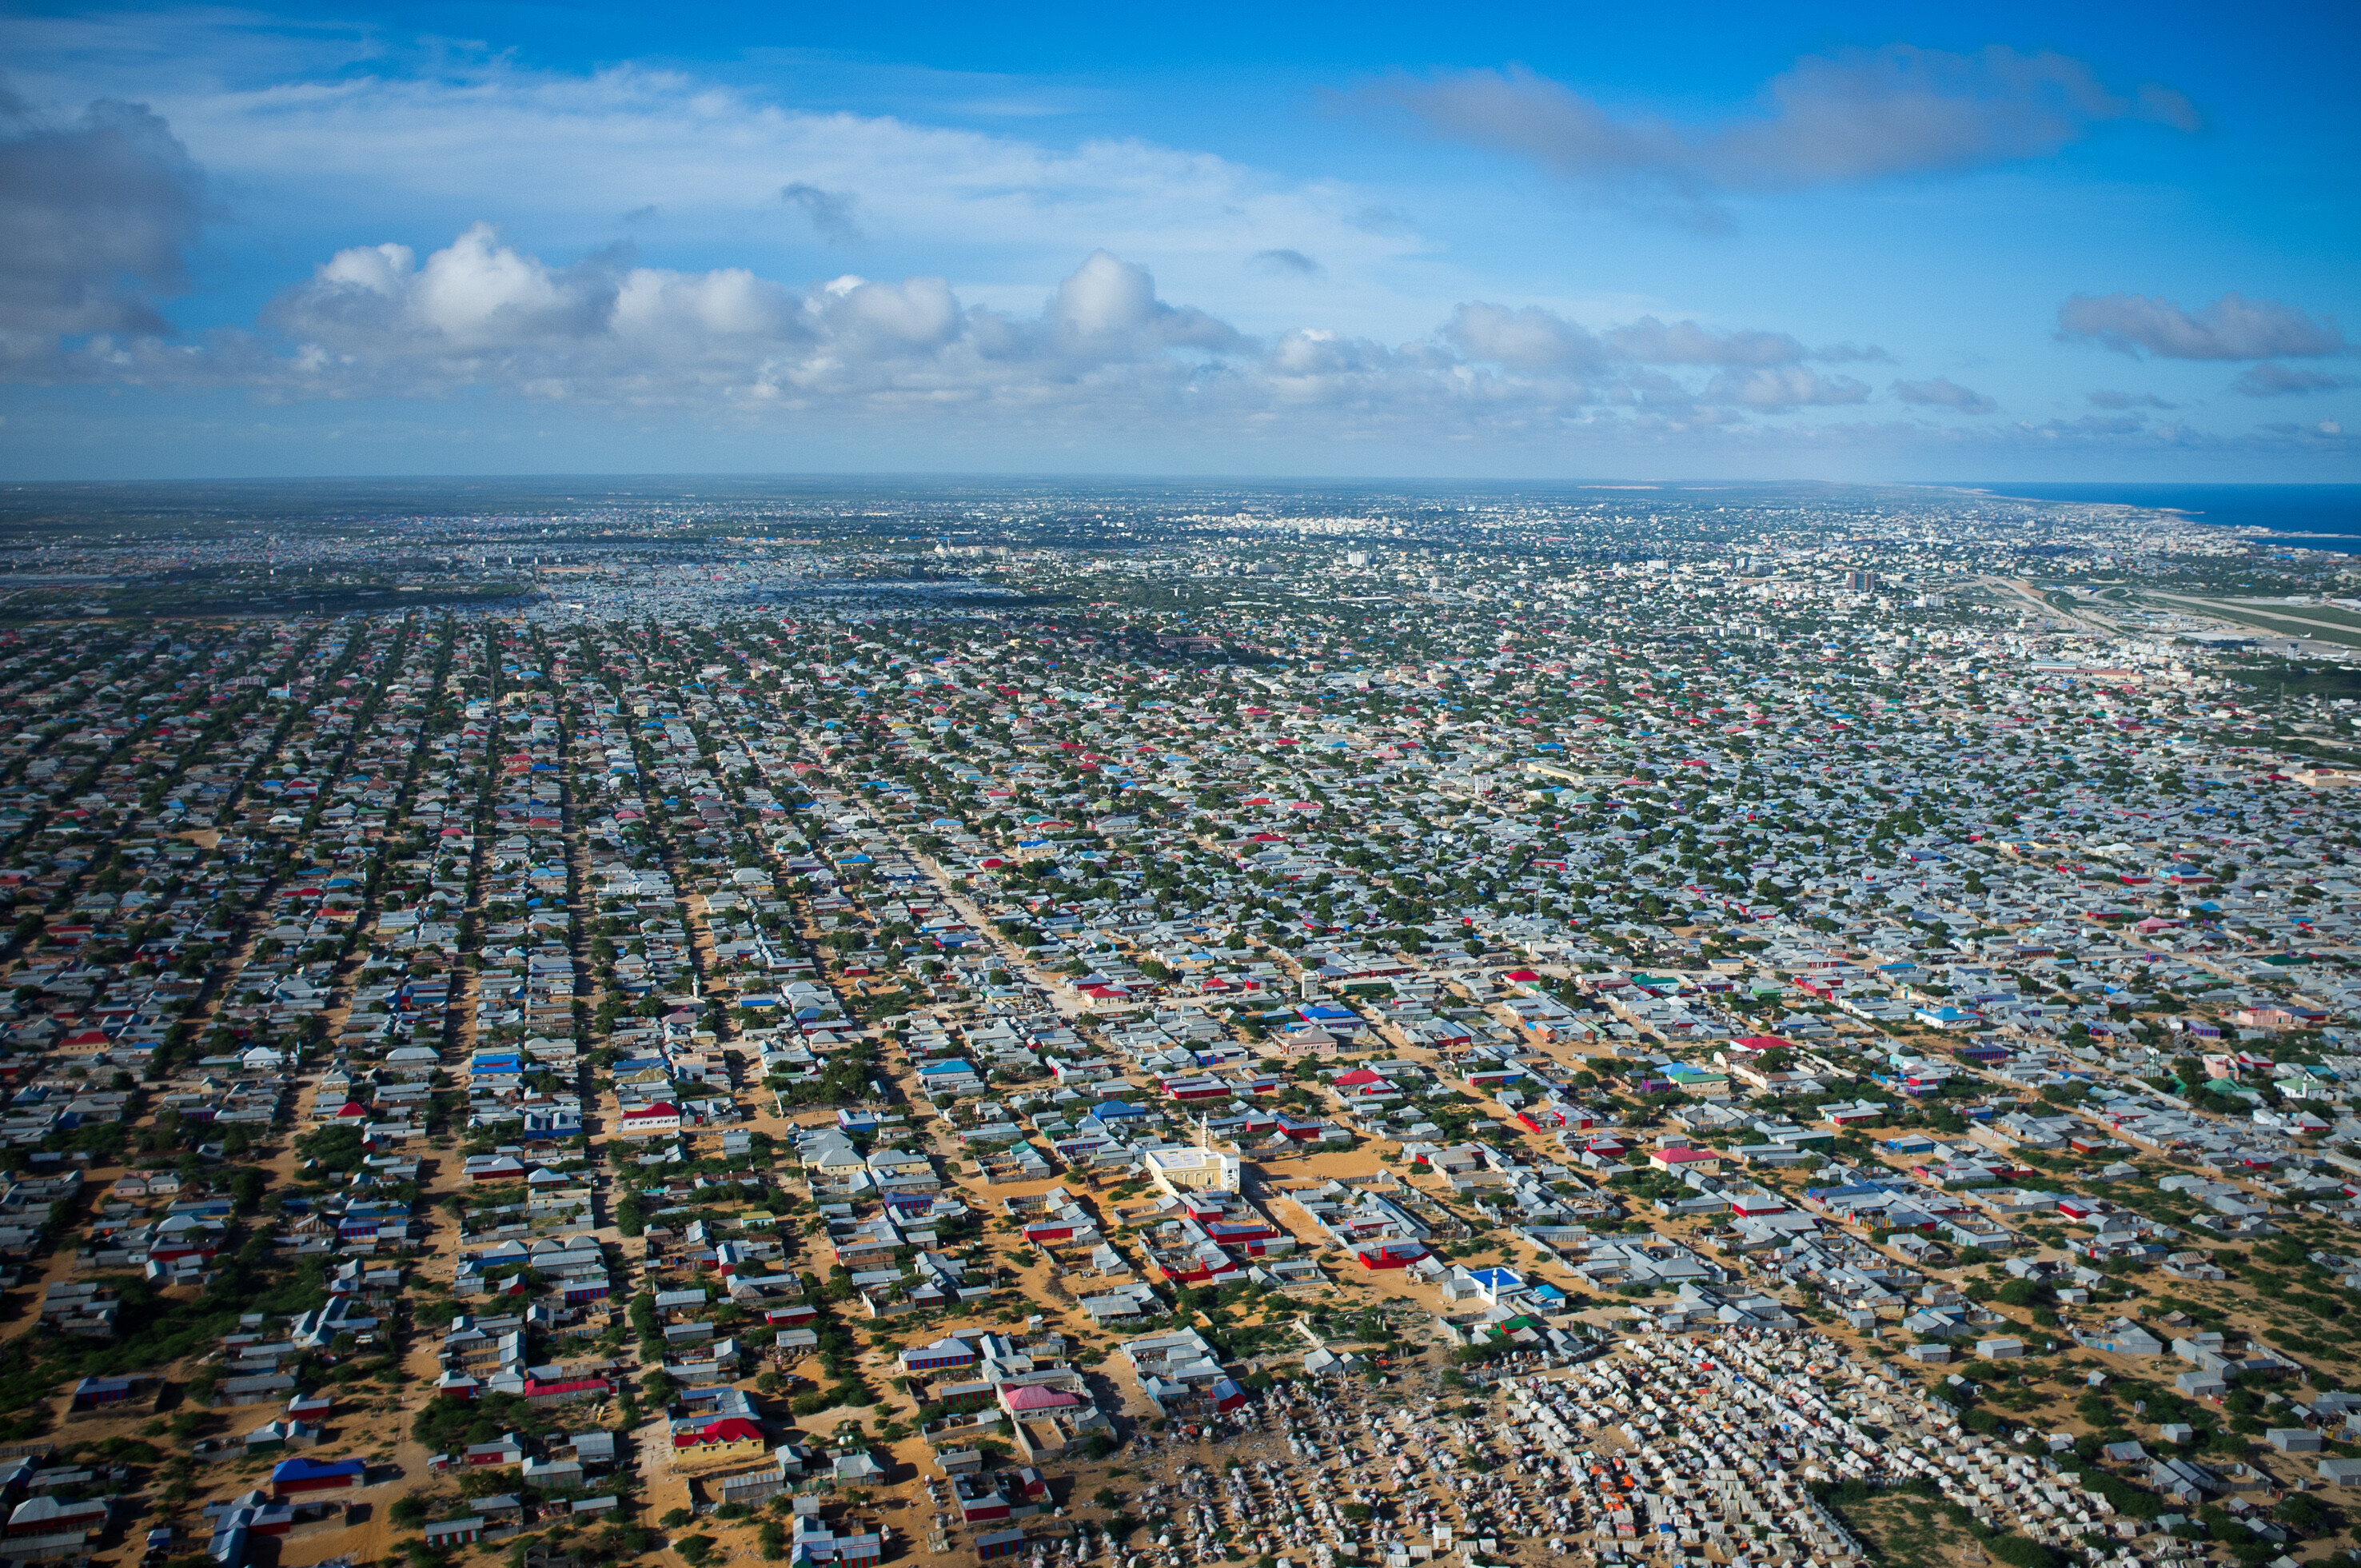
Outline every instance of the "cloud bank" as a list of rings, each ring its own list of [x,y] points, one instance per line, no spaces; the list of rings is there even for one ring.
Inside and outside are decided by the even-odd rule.
[[[314,269],[243,325],[179,337],[163,318],[202,237],[208,177],[157,113],[114,102],[44,121],[0,100],[0,376],[24,382],[247,393],[267,403],[404,400],[464,408],[475,393],[636,418],[642,409],[753,433],[820,427],[775,420],[781,411],[940,435],[1131,431],[1191,442],[1240,438],[1592,446],[1704,437],[1768,452],[1971,442],[2189,448],[2213,438],[2149,416],[2172,406],[2148,394],[2092,393],[2106,416],[2037,424],[1991,420],[1996,400],[1940,377],[1868,383],[1861,366],[1894,363],[1882,348],[1625,305],[1545,308],[1448,282],[1376,328],[1301,323],[1303,300],[1347,313],[1381,261],[1422,251],[1411,221],[1338,185],[1280,181],[1220,159],[1125,141],[1058,149],[878,117],[796,114],[636,69],[562,80],[488,68],[476,79],[295,82],[204,101],[205,150],[237,149],[218,183],[250,190],[301,169],[351,192]],[[1905,50],[1799,65],[1754,121],[1682,130],[1671,174],[1631,177],[1660,196],[1686,179],[1708,203],[1734,192],[1865,180],[1943,167],[1938,143],[1974,164],[2026,141],[2040,103],[2080,104],[2044,135],[2081,136],[2109,118],[2176,120],[2163,101],[2112,96],[2047,56],[1948,57]],[[2252,361],[2235,389],[2262,399],[2334,389],[2343,379],[2286,362],[2348,351],[2334,320],[2233,293],[2198,310],[2134,295],[2076,296],[2059,313],[2059,335],[2134,355]],[[1921,136],[1916,152],[1844,153],[1840,144],[1916,113],[1933,126],[1966,104],[2018,129]],[[653,266],[614,236],[617,214],[697,266]],[[2268,428],[2301,450],[2345,440],[2331,420]],[[799,258],[786,277],[713,262],[750,254]],[[514,215],[532,245],[467,216]],[[1159,293],[1159,277],[1180,295],[1220,299],[1218,315]],[[412,198],[451,216],[382,217]],[[870,278],[825,247],[859,244]],[[1002,247],[961,253],[950,233]],[[1253,274],[1284,280],[1255,298]],[[395,232],[414,242],[347,245]]]
[[[1619,115],[1591,97],[1520,67],[1470,71],[1390,83],[1379,93],[1444,138],[1520,156],[1596,195],[1644,214],[1710,228],[1727,226],[1726,196],[1954,173],[2050,156],[2112,123],[2140,122],[2193,132],[2201,117],[2181,93],[2150,82],[2122,93],[2107,86],[2087,62],[2052,52],[2025,53],[1996,45],[1971,55],[1897,46],[1805,58],[1763,86],[1755,111],[1714,123],[1685,124],[1653,115]]]
[[[2246,298],[2233,291],[2193,312],[2159,297],[2118,293],[2103,296],[2074,295],[2059,307],[2057,330],[2061,340],[2089,343],[2128,355],[2196,360],[2228,360],[2330,356],[2349,350],[2333,317],[2315,317],[2279,301]]]
[[[2354,377],[2335,375],[2315,370],[2295,368],[2270,361],[2252,366],[2232,383],[2232,389],[2250,397],[2270,397],[2303,394],[2350,388],[2358,384]]]
[[[93,102],[74,123],[45,125],[0,85],[0,363],[39,356],[58,334],[97,333],[156,334],[167,330],[157,302],[184,287],[183,252],[196,238],[203,217],[204,178],[165,123],[142,105],[109,101]]]
[[[1891,389],[1900,401],[1914,406],[1948,409],[1963,414],[1982,415],[1996,412],[1998,405],[1993,399],[1938,376],[1925,381],[1894,381]]]
[[[126,332],[57,340],[39,371],[48,378],[168,387],[240,387],[270,400],[443,400],[478,390],[578,405],[733,411],[817,410],[905,417],[964,413],[985,419],[1304,421],[1372,435],[1392,429],[1708,428],[1867,403],[1869,384],[1812,362],[1883,357],[1873,347],[1812,348],[1789,333],[1645,317],[1598,331],[1542,307],[1466,301],[1430,335],[1394,345],[1308,325],[1258,335],[1159,294],[1149,270],[1103,249],[1089,254],[1027,313],[964,300],[939,276],[878,280],[850,274],[796,288],[740,268],[682,270],[642,265],[626,246],[557,264],[509,243],[483,222],[423,257],[398,242],[345,248],[267,304],[255,330],[215,333],[194,344]],[[1979,412],[1973,393],[1907,398],[1936,410]]]

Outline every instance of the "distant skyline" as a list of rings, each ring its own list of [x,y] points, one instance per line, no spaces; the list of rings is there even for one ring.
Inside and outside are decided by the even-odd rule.
[[[877,13],[708,5],[692,16],[616,5],[384,4],[296,12],[20,6],[0,20],[0,472],[14,480],[280,475],[911,471],[1361,477],[2120,480],[2323,483],[2361,480],[2361,272],[2355,242],[2361,114],[2345,88],[2361,27],[2343,6],[1897,7],[1507,8],[1202,6],[1149,18],[1057,5],[994,14],[922,5]]]

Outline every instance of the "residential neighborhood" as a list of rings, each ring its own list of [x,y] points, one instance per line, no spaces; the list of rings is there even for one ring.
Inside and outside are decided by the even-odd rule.
[[[8,899],[0,1245],[9,1561],[241,1568],[674,1560],[1406,1568],[1412,1563],[2326,1563],[2351,1552],[2361,1496],[2361,814],[2348,644],[2265,626],[2361,627],[2361,560],[2167,513],[1965,498],[1802,507],[1642,500],[1304,512],[1267,497],[1193,497],[1080,533],[1043,520],[811,508],[792,521],[694,510],[290,530],[269,568],[344,574],[389,603],[331,612],[292,601],[119,614],[81,584],[255,551],[225,535],[44,535],[9,571],[48,574],[0,624],[0,892]]]

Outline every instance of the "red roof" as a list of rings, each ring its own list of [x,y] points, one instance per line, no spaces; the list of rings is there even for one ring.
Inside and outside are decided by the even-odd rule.
[[[700,1429],[688,1431],[675,1431],[672,1437],[675,1448],[691,1448],[703,1445],[762,1440],[762,1430],[752,1422],[742,1418],[730,1417],[714,1421]]]
[[[642,1109],[623,1113],[623,1120],[667,1117],[677,1117],[679,1113],[678,1107],[669,1102],[655,1102]]]
[[[607,1391],[612,1387],[605,1378],[588,1377],[545,1382],[539,1381],[529,1377],[524,1385],[527,1396],[577,1392],[585,1390]]]

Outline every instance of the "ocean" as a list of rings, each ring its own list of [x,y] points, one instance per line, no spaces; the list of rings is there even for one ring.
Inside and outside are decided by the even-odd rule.
[[[2004,497],[2065,502],[2125,504],[2184,511],[2209,524],[2263,527],[2280,532],[2361,539],[2361,485],[2297,484],[2208,484],[1971,481],[1960,486]]]

